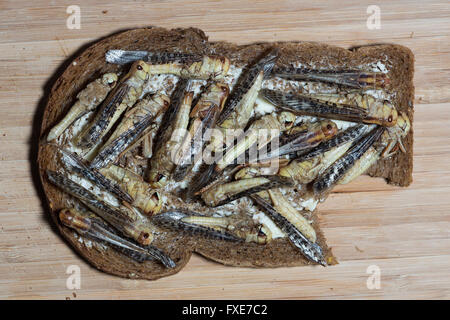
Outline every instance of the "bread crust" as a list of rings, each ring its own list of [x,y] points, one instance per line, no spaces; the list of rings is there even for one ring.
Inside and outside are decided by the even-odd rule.
[[[106,72],[117,72],[121,70],[121,66],[106,63],[104,57],[107,50],[112,49],[162,51],[178,51],[192,53],[225,55],[231,59],[232,64],[242,66],[253,60],[270,46],[277,45],[282,50],[278,64],[298,62],[306,66],[323,67],[338,66],[350,69],[362,64],[375,64],[381,60],[388,70],[391,83],[390,91],[395,92],[394,103],[400,111],[406,112],[412,124],[414,91],[413,82],[413,66],[414,58],[412,52],[403,46],[387,44],[360,47],[349,50],[324,44],[305,42],[293,42],[259,43],[240,46],[225,42],[209,42],[203,31],[193,28],[171,30],[150,27],[125,31],[105,38],[93,44],[77,57],[73,61],[53,85],[43,117],[41,137],[63,116],[74,102],[77,93],[84,88],[86,84]],[[162,236],[156,238],[153,244],[167,252],[178,265],[173,269],[164,268],[160,263],[150,261],[139,263],[116,251],[87,241],[68,228],[61,225],[57,218],[58,211],[65,206],[68,196],[49,183],[45,175],[45,169],[56,169],[54,149],[42,142],[39,146],[38,161],[41,180],[49,206],[52,219],[63,236],[80,255],[95,267],[105,272],[127,278],[140,278],[152,280],[177,273],[185,266],[194,252],[226,265],[253,267],[273,267],[306,265],[311,263],[284,238],[275,240],[264,246],[253,243],[247,243],[237,246],[231,243],[198,238],[194,239],[178,233],[168,231]],[[412,181],[413,128],[404,142],[407,153],[398,153],[392,158],[377,162],[369,171],[370,176],[385,178],[388,183],[407,187]],[[312,215],[313,225],[318,235],[318,244],[322,246],[328,263],[335,264],[336,260],[327,246],[323,234],[318,225],[317,214],[315,211]]]

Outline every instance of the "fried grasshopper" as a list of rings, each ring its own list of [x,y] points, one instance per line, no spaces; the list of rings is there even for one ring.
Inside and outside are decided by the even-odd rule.
[[[274,209],[286,219],[309,240],[314,243],[316,240],[316,232],[307,219],[296,209],[291,205],[289,201],[277,187],[266,191],[261,191],[255,194],[261,197],[267,201],[271,201]],[[257,177],[261,175],[261,167],[253,167],[249,166],[241,169],[235,174],[235,179],[244,181],[247,179]]]
[[[176,266],[174,261],[165,253],[159,249],[151,245],[143,246],[138,245],[117,234],[116,231],[92,213],[83,213],[71,208],[65,208],[60,211],[59,216],[60,221],[66,226],[75,230],[78,234],[109,245],[120,251],[126,255],[139,262],[143,262],[149,260],[159,260],[162,264],[168,268],[173,268]]]
[[[340,70],[336,71],[326,70],[316,70],[304,68],[286,67],[280,67],[273,71],[273,76],[284,78],[289,80],[306,81],[323,82],[357,89],[372,88],[385,88],[389,83],[389,78],[385,73],[377,72],[368,72],[356,70]]]
[[[111,166],[100,169],[100,173],[112,180],[116,183],[129,194],[130,194],[133,200],[130,204],[141,210],[145,215],[150,216],[157,214],[161,210],[163,203],[160,192],[152,188],[149,184],[144,181],[142,177],[127,169],[114,165],[109,165]]]
[[[77,100],[62,120],[55,126],[51,129],[47,136],[47,141],[51,141],[57,138],[75,121],[87,113],[96,109],[98,105],[102,102],[110,91],[116,86],[118,78],[117,74],[113,73],[106,73],[100,78],[88,84],[86,88],[79,92],[77,96]]]
[[[213,180],[220,174],[251,146],[258,141],[259,151],[266,144],[274,138],[279,136],[281,132],[291,131],[291,133],[282,145],[268,153],[264,152],[258,152],[257,156],[249,159],[248,163],[260,161],[275,161],[281,156],[290,152],[313,148],[321,142],[329,139],[337,133],[337,127],[332,121],[326,120],[320,121],[313,123],[306,123],[300,126],[292,128],[295,118],[291,113],[281,112],[277,118],[272,115],[267,115],[257,120],[250,126],[245,135],[235,146],[229,148],[222,157],[217,160],[215,164],[210,165],[194,183],[193,190],[204,190],[206,185],[210,185]],[[268,134],[264,139],[259,139],[261,129],[265,129]]]
[[[217,80],[224,77],[228,72],[230,65],[230,60],[222,56],[204,55],[184,53],[158,52],[137,51],[109,50],[106,54],[106,61],[111,63],[124,64],[139,60],[145,61],[148,65],[149,74],[173,74],[184,78],[195,79],[212,79]]]
[[[259,149],[263,147],[275,138],[280,136],[281,133],[292,128],[296,117],[291,113],[282,112],[276,116],[270,114],[262,117],[251,124],[245,133],[243,138],[238,141],[236,145],[227,149],[225,153],[217,162],[215,169],[216,172],[221,172],[237,158],[253,145],[258,142],[258,147]],[[265,135],[260,134],[265,132]]]
[[[46,173],[49,181],[60,188],[64,191],[78,199],[91,210],[102,218],[124,235],[133,239],[143,245],[147,245],[151,243],[153,239],[153,233],[154,227],[145,216],[139,213],[139,211],[122,205],[113,205],[107,202],[99,196],[95,194],[64,174],[49,170]]]
[[[157,137],[157,143],[155,147],[155,153],[150,160],[150,168],[148,174],[148,180],[151,186],[155,188],[159,188],[163,187],[169,182],[169,178],[175,166],[173,152],[179,148],[185,136],[189,121],[189,116],[193,99],[193,92],[191,91],[187,80],[181,80],[172,95],[172,101],[168,109],[162,122],[164,126],[159,137]]]
[[[195,212],[187,211],[177,211],[173,210],[163,213],[154,219],[156,223],[158,223],[172,229],[194,235],[200,235],[209,239],[213,239],[240,242],[240,241],[253,242],[260,244],[265,244],[271,241],[272,234],[269,228],[262,224],[255,229],[253,228],[244,228],[237,225],[235,219],[228,217],[217,217],[201,215]]]
[[[129,71],[115,88],[109,94],[103,102],[93,120],[74,140],[75,144],[84,149],[90,150],[93,146],[98,146],[102,139],[126,109],[133,106],[142,93],[144,85],[149,77],[148,71],[149,71],[148,65],[142,61],[136,61],[131,67]]]
[[[266,115],[252,123],[241,139],[237,143],[237,144],[228,148],[223,156],[219,156],[212,164],[208,165],[206,169],[192,182],[191,190],[194,192],[201,190],[212,182],[223,172],[225,168],[234,163],[235,159],[244,154],[247,149],[258,141],[258,147],[260,148],[270,142],[273,138],[278,137],[280,133],[292,127],[296,117],[292,113],[282,112],[276,116],[270,115]],[[266,133],[261,136],[261,132]],[[207,148],[211,148],[209,144]]]
[[[305,152],[295,152],[289,153],[288,158],[290,159],[294,159],[298,161],[303,161],[311,159],[320,156],[334,148],[338,147],[342,145],[353,141],[358,138],[368,130],[369,126],[361,124],[357,124],[339,132],[335,135],[327,139],[322,141],[316,146],[310,149]]]
[[[251,195],[250,197],[254,200],[256,204],[260,206],[263,210],[287,236],[293,245],[300,249],[301,253],[309,260],[322,265],[325,266],[327,265],[324,259],[322,248],[318,244],[314,243],[309,240],[296,228],[284,217],[276,210],[264,199],[257,195]]]
[[[177,164],[173,177],[175,181],[179,181],[183,179],[193,166],[195,163],[195,156],[202,153],[205,142],[209,140],[208,133],[211,134],[210,129],[214,128],[218,116],[222,110],[229,93],[229,89],[226,84],[218,83],[211,83],[194,107],[190,113],[190,126],[182,144],[177,151],[175,156]]]
[[[164,112],[168,108],[170,99],[166,96],[161,94],[155,94],[157,95],[148,96],[141,100],[126,113],[116,129],[105,143],[100,149],[96,157],[91,162],[90,167],[97,169],[105,167],[116,160],[119,155],[123,153],[151,127],[151,123],[159,114]]]
[[[324,171],[313,183],[313,188],[315,195],[320,195],[331,189],[355,164],[380,137],[386,128],[381,127],[377,127],[370,132],[355,143],[347,152]]]
[[[263,89],[260,94],[270,102],[279,107],[301,115],[315,116],[325,118],[372,124],[376,124],[387,127],[395,126],[398,116],[396,108],[388,101],[376,99],[370,95],[358,93],[336,94],[309,94],[289,93],[273,90]]]
[[[307,122],[299,126],[297,126],[288,131],[288,135],[281,137],[280,147],[270,151],[268,154],[259,156],[257,160],[261,162],[266,160],[276,158],[288,154],[301,154],[315,147],[328,141],[338,133],[338,129],[335,123],[329,120],[322,120],[315,122]]]
[[[201,192],[201,197],[206,205],[213,207],[220,206],[235,200],[261,191],[284,186],[293,186],[293,183],[292,179],[287,178],[275,175],[261,175],[261,176],[229,182],[212,186]]]
[[[165,212],[164,212],[159,215],[154,217],[153,220],[156,223],[172,229],[180,230],[188,233],[192,235],[200,235],[209,239],[223,240],[228,241],[242,241],[242,239],[230,233],[225,230],[220,230],[211,226],[198,223],[192,220],[192,216],[201,217],[196,213],[191,211],[175,210],[170,210]]]
[[[109,167],[100,169],[100,171],[94,170],[88,167],[77,155],[58,147],[61,157],[61,162],[67,172],[77,173],[80,177],[88,180],[102,190],[109,192],[126,205],[132,205],[141,210],[146,215],[150,216],[159,212],[162,206],[162,198],[159,192],[151,189],[150,185],[144,182],[140,176],[126,169],[111,164]]]
[[[347,153],[364,135],[368,129],[364,127],[360,129],[355,127],[347,129],[344,133],[332,139],[324,146],[319,146],[310,152],[293,160],[287,165],[280,168],[278,174],[282,176],[292,178],[298,184],[304,185],[316,180],[330,167],[341,158],[345,157]]]
[[[243,71],[229,97],[217,121],[218,126],[222,129],[225,136],[227,135],[227,131],[235,129],[244,129],[251,117],[253,109],[258,93],[261,88],[263,79],[269,75],[278,58],[278,48],[272,48],[263,54],[260,59]],[[211,149],[216,150],[221,149],[226,141],[222,139],[213,139],[211,142]]]
[[[246,70],[240,77],[225,106],[225,107],[218,120],[218,124],[223,126],[225,128],[240,128],[244,127],[250,117],[253,106],[262,83],[263,78],[268,76],[271,72],[278,58],[279,49],[275,48],[269,50],[255,63]]]
[[[88,180],[96,186],[109,192],[122,201],[132,203],[133,199],[130,194],[123,189],[116,183],[106,177],[97,171],[93,170],[87,166],[81,158],[75,154],[56,146],[61,155],[61,163],[65,168],[67,172],[71,172],[75,173]]]
[[[301,155],[279,170],[279,175],[293,178],[297,183],[304,184],[313,182],[313,190],[317,197],[328,191],[337,184],[343,184],[351,181],[369,169],[377,160],[389,157],[399,148],[403,153],[406,151],[401,140],[406,137],[410,129],[410,123],[409,119],[405,113],[400,113],[396,126],[387,128],[379,127],[374,128],[369,128],[363,125],[351,127],[336,136],[313,149],[308,153]]]
[[[357,160],[352,168],[346,172],[342,178],[337,182],[340,184],[344,184],[348,183],[367,171],[374,163],[380,159],[385,159],[391,157],[399,149],[403,152],[407,152],[401,140],[406,137],[410,130],[411,126],[410,121],[406,114],[401,112],[396,126],[388,128],[384,131],[379,141],[373,145]]]

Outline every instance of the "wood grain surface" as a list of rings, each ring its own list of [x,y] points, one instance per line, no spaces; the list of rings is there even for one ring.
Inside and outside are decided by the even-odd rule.
[[[315,1],[309,4],[298,1],[150,1],[118,1],[114,0],[76,1],[15,1],[0,1],[0,299],[84,299],[101,298],[154,299],[297,299],[301,298],[390,299],[450,299],[450,6],[448,1]],[[339,187],[319,208],[322,228],[340,263],[333,267],[305,267],[270,269],[257,269],[225,267],[194,255],[186,268],[176,275],[156,281],[128,280],[104,274],[89,266],[66,245],[49,221],[37,179],[35,161],[41,116],[50,86],[74,55],[91,42],[119,30],[154,25],[170,28],[194,26],[203,29],[211,39],[233,41],[240,44],[259,41],[290,40],[319,41],[346,47],[378,43],[396,43],[410,47],[416,56],[415,84],[416,88],[415,110],[414,183],[408,188],[387,186],[383,180],[363,176],[348,185]],[[368,5],[378,5],[381,11],[381,29],[369,30],[366,25]],[[81,29],[68,29],[66,7],[77,4],[81,10]],[[77,264],[81,271],[81,289],[67,289],[67,267]],[[378,266],[381,273],[380,289],[367,288],[367,267]]]

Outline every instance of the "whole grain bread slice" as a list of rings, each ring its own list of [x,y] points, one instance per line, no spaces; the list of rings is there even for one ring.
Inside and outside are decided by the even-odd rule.
[[[203,31],[193,28],[168,30],[161,28],[150,27],[125,31],[105,38],[90,46],[74,60],[53,85],[43,117],[41,132],[42,137],[67,111],[73,103],[76,95],[89,82],[106,72],[119,72],[124,67],[106,63],[104,57],[107,50],[113,49],[160,51],[172,51],[203,54],[216,54],[228,56],[234,65],[243,66],[254,59],[270,46],[277,45],[280,49],[280,58],[277,65],[289,64],[296,62],[311,68],[343,68],[354,69],[361,65],[376,66],[379,62],[387,69],[390,80],[389,90],[394,93],[394,103],[400,111],[406,112],[412,123],[414,90],[413,83],[413,53],[403,46],[387,44],[358,47],[350,50],[324,44],[305,42],[293,42],[259,43],[240,46],[225,42],[210,42]],[[42,142],[39,147],[38,161],[41,179],[50,209],[52,218],[63,236],[87,261],[97,268],[105,272],[123,277],[134,278],[155,279],[176,273],[182,269],[189,260],[193,251],[211,259],[227,265],[238,266],[265,267],[296,266],[310,264],[297,249],[284,238],[277,238],[265,246],[252,243],[236,244],[199,238],[194,238],[167,230],[152,243],[167,252],[177,265],[174,269],[166,269],[159,263],[150,261],[139,263],[116,251],[97,243],[90,242],[60,224],[57,218],[57,212],[65,206],[70,197],[49,183],[45,173],[46,169],[56,169],[54,149]],[[412,180],[413,129],[404,141],[407,152],[397,154],[392,158],[376,163],[368,172],[372,176],[385,178],[388,183],[407,187]],[[336,261],[327,245],[318,224],[317,214],[313,213],[312,218],[318,237],[318,244],[322,246],[328,263],[333,265]]]

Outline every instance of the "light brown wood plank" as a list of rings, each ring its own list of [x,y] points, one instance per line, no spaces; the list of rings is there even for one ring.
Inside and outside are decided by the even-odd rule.
[[[66,9],[73,1],[58,1],[56,6],[44,0],[30,1],[1,1],[0,10],[0,298],[13,299],[91,299],[95,298],[152,299],[195,299],[210,298],[248,299],[351,298],[388,299],[405,298],[450,299],[450,196],[450,16],[448,1],[376,1],[381,10],[381,30],[366,29],[367,9],[371,1],[333,2],[321,0],[306,4],[296,1],[265,1],[240,2],[233,0],[224,2],[191,0],[173,1],[122,1],[112,0],[78,1],[81,11],[81,30],[66,29]],[[285,41],[294,40],[317,41],[347,47],[384,42],[408,46],[415,54],[416,108],[414,122],[414,183],[406,189],[386,185],[383,180],[362,176],[347,185],[337,187],[327,201],[319,205],[321,226],[341,264],[330,268],[311,267],[268,269],[231,268],[220,265],[195,255],[179,274],[153,282],[122,279],[101,273],[88,265],[66,245],[52,227],[31,176],[30,147],[34,117],[48,80],[62,63],[82,46],[96,39],[120,30],[150,24],[171,28],[194,26],[203,29],[212,40],[234,41],[241,44],[262,41]],[[81,266],[82,288],[75,291],[66,289],[66,268],[71,265]],[[366,268],[375,264],[381,269],[381,290],[368,290]]]

